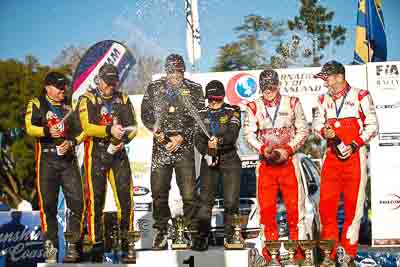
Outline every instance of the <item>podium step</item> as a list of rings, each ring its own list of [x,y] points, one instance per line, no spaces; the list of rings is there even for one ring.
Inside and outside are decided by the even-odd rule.
[[[239,250],[225,250],[220,247],[216,248],[212,248],[204,252],[200,252],[189,250],[176,250],[154,251],[149,250],[143,251],[137,251],[137,260],[136,264],[111,264],[105,263],[101,264],[97,263],[61,264],[51,264],[41,263],[36,266],[40,267],[60,267],[64,266],[73,267],[93,267],[101,266],[124,267],[128,266],[143,267],[159,266],[166,267],[242,267],[253,267],[249,265],[250,257],[249,249]]]

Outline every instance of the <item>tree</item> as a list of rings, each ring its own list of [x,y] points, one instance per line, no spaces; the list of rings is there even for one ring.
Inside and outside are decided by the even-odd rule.
[[[129,94],[144,94],[148,84],[152,81],[152,77],[153,75],[162,71],[162,60],[154,56],[147,56],[143,55],[141,56],[137,56],[137,61],[135,66],[133,70],[133,75],[129,75],[126,85],[122,90]]]
[[[27,102],[34,96],[40,95],[43,89],[43,79],[50,69],[48,66],[42,66],[34,56],[28,55],[23,63],[13,59],[4,61],[0,60],[0,103],[0,118],[1,116],[0,132],[2,137],[0,143],[0,183],[2,193],[6,195],[7,203],[12,207],[16,207],[22,199],[26,199],[36,205],[36,201],[32,201],[36,195],[35,184],[35,158],[34,139],[26,135],[22,139],[15,138],[15,129],[24,129],[24,114]],[[65,68],[59,68],[58,71],[68,74]]]
[[[87,48],[83,47],[84,46],[77,47],[73,45],[70,45],[62,50],[58,56],[52,62],[55,67],[58,67],[67,68],[71,74],[74,72],[80,61],[80,60]]]
[[[270,42],[278,41],[285,32],[285,26],[283,22],[274,22],[271,18],[267,18],[257,15],[252,14],[245,17],[245,22],[241,25],[234,28],[234,30],[238,36],[238,40],[220,47],[219,53],[216,64],[212,69],[214,71],[220,71],[241,70],[265,68],[268,64],[268,52],[266,48],[267,40]]]
[[[298,31],[303,33],[304,37],[311,36],[311,46],[312,66],[320,66],[320,62],[324,56],[323,51],[332,41],[335,46],[343,45],[346,38],[346,28],[340,25],[333,25],[331,22],[334,16],[334,12],[329,10],[325,7],[318,3],[318,0],[301,0],[301,4],[298,16],[295,16],[293,20],[288,20],[288,26],[291,31]]]
[[[292,66],[319,66],[322,59],[329,45],[337,46],[344,45],[346,29],[342,26],[330,24],[334,16],[334,12],[319,4],[317,0],[301,0],[299,14],[287,22],[275,21],[270,18],[252,14],[245,17],[245,22],[234,29],[238,36],[237,40],[220,47],[217,58],[216,65],[212,67],[212,71],[224,71],[258,69],[263,69],[267,67],[278,68],[286,68]]]

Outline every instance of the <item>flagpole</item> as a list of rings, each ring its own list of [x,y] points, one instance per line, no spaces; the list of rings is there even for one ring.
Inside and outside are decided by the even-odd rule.
[[[194,39],[195,39],[194,31],[194,27],[193,12],[193,8],[192,10],[191,22],[192,28],[191,26],[192,34],[192,57],[193,61],[192,66],[192,71],[194,74],[195,70],[195,54],[194,47],[195,43]],[[193,7],[192,2],[192,0],[190,0],[191,2],[191,7]]]

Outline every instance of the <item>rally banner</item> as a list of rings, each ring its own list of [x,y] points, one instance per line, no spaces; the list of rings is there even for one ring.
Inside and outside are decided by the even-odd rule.
[[[279,75],[280,83],[280,90],[282,94],[299,97],[307,120],[310,124],[313,117],[313,111],[317,104],[317,100],[319,95],[326,93],[327,89],[323,85],[322,79],[315,79],[314,75],[319,72],[321,68],[317,67],[307,67],[309,68],[276,69]],[[215,79],[221,81],[225,87],[226,96],[225,101],[231,104],[240,106],[243,112],[246,104],[251,101],[260,96],[258,84],[258,79],[262,70],[255,70],[251,71],[212,72],[206,73],[186,74],[188,78],[202,85],[203,90],[208,82]],[[366,69],[366,65],[352,65],[350,66],[345,66],[346,70],[346,80],[353,86],[359,88],[367,88]],[[258,159],[259,155],[247,146],[242,128],[237,144],[239,156],[243,162],[243,167],[254,167]]]
[[[114,64],[118,68],[119,72],[120,85],[123,83],[132,67],[136,64],[136,60],[125,45],[119,42],[112,40],[106,40],[97,43],[90,47],[85,53],[81,59],[73,75],[72,88],[73,89],[72,102],[74,108],[79,98],[86,90],[96,88],[96,80],[100,67],[106,63]]]
[[[400,246],[400,229],[399,225],[400,219],[400,166],[399,162],[400,154],[400,76],[400,62],[383,62],[381,63],[368,63],[368,88],[373,98],[378,118],[379,126],[379,135],[371,142],[370,151],[370,161],[372,216],[372,246]]]

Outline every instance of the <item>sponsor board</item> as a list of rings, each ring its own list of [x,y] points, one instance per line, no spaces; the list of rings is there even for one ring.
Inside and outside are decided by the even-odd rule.
[[[367,65],[368,81],[368,88],[373,98],[379,124],[379,136],[371,142],[370,151],[370,159],[372,216],[372,246],[400,246],[400,229],[397,224],[400,220],[400,182],[399,178],[400,168],[399,160],[400,156],[400,123],[399,119],[400,115],[400,62],[383,62],[381,63],[370,63]]]

